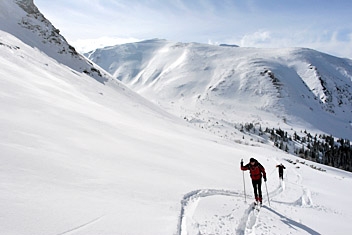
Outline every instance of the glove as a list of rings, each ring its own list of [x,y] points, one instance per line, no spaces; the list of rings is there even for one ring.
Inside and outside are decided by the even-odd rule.
[[[243,166],[243,159],[241,159],[241,166]]]
[[[268,181],[267,180],[267,178],[266,177],[262,177],[264,178],[264,182]]]

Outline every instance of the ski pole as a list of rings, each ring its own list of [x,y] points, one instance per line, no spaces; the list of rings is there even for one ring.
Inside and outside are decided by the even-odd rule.
[[[243,175],[243,182],[244,188],[244,192],[245,204],[246,202],[246,193],[245,184],[244,171],[242,171]],[[241,159],[241,167],[243,163],[243,159]]]
[[[265,182],[266,190],[268,199],[269,207],[270,205],[270,200],[267,187],[266,180]]]

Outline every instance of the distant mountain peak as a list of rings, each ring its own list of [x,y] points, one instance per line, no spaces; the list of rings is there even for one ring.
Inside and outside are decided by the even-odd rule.
[[[158,103],[168,110],[176,110],[178,116],[191,116],[191,120],[197,119],[201,120],[214,119],[221,121],[242,123],[247,122],[257,122],[270,127],[280,125],[290,128],[294,126],[310,126],[314,129],[338,136],[352,138],[350,125],[352,110],[352,61],[345,59],[339,58],[306,48],[280,48],[274,49],[234,47],[229,50],[222,47],[197,43],[183,43],[152,40],[139,42],[137,46],[120,45],[113,47],[95,50],[87,56],[111,74],[145,97]]]

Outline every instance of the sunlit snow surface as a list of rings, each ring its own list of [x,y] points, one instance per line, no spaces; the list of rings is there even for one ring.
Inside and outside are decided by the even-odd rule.
[[[182,120],[167,113],[119,83],[109,79],[103,83],[49,57],[38,48],[24,44],[21,40],[2,30],[0,34],[0,179],[0,234],[42,235],[53,234],[132,234],[171,235],[180,234],[343,234],[350,228],[352,213],[349,207],[352,181],[350,173],[302,160],[296,164],[296,158],[260,142],[255,146],[233,143],[200,130]],[[263,184],[264,205],[259,212],[251,209],[253,198],[248,172],[240,172],[239,165],[241,158],[247,161],[251,157],[257,158],[266,169],[268,177],[267,185]],[[20,9],[6,1],[0,1],[1,11],[16,12]],[[282,162],[286,167],[284,181],[280,183],[275,165]],[[325,172],[311,168],[310,165],[321,167]],[[244,197],[244,182],[247,190]]]

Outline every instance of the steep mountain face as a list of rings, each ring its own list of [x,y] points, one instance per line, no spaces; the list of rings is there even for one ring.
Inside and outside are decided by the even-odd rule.
[[[26,44],[38,49],[63,64],[78,72],[84,72],[100,82],[105,82],[112,78],[100,68],[89,61],[81,55],[76,52],[75,48],[68,44],[64,37],[60,33],[59,29],[55,28],[44,16],[38,9],[33,2],[33,0],[10,0],[8,1],[0,1],[0,30],[4,31],[13,35],[18,38]]]
[[[352,110],[352,61],[335,57],[309,49],[297,48],[275,49],[266,49],[231,47],[216,46],[193,43],[176,43],[156,39],[140,42],[103,48],[87,53],[86,56],[133,89],[167,109],[193,122],[206,122],[210,120],[226,125],[238,123],[252,122],[267,127],[273,127],[309,129],[318,132],[323,132],[344,138],[352,138],[351,118]]]

